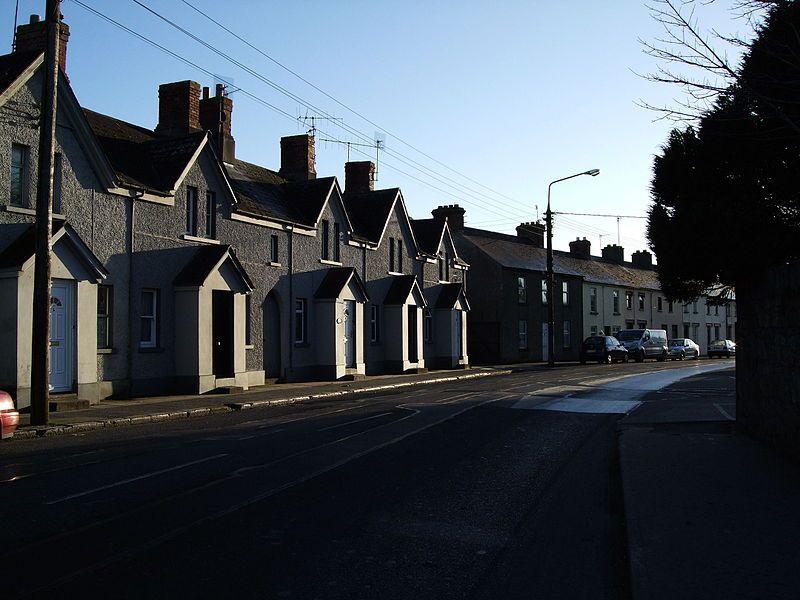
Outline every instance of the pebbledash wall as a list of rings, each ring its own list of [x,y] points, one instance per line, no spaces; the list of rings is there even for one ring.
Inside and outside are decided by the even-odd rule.
[[[748,280],[737,284],[738,328],[736,370],[737,407],[737,425],[742,431],[769,443],[800,462],[800,372],[797,355],[797,342],[800,337],[800,312],[797,307],[800,296],[800,261],[789,264],[771,267]]]

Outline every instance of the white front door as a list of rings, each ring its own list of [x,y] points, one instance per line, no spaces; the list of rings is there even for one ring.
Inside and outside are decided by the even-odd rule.
[[[68,281],[54,280],[52,284],[50,324],[50,381],[51,391],[58,392],[71,391],[73,379],[74,349],[74,325],[75,319],[73,306],[74,290],[74,284]]]
[[[344,339],[346,368],[354,368],[356,364],[356,304],[354,300],[344,300]]]

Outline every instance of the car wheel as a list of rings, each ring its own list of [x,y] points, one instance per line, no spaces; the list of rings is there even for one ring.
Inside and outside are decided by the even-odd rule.
[[[640,352],[636,354],[635,361],[638,363],[640,363],[644,361],[644,353],[642,352]]]
[[[607,364],[611,364],[613,362],[613,358],[610,352],[605,354],[604,362]]]
[[[679,360],[683,361],[685,358],[685,352],[681,352],[679,359]]]
[[[627,353],[623,355],[622,361],[623,363],[627,363],[628,361],[628,355]]]
[[[695,353],[695,360],[699,360],[700,358],[700,353],[701,352],[697,351]]]

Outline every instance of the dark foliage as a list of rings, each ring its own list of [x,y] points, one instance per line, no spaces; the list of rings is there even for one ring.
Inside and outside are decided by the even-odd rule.
[[[654,161],[652,187],[653,203],[649,213],[648,238],[658,258],[658,270],[663,290],[670,299],[687,300],[718,284],[732,286],[764,266],[800,257],[800,96],[800,3],[790,2],[773,5],[745,56],[736,83],[717,99],[714,108],[703,116],[698,129],[673,130],[661,153]]]

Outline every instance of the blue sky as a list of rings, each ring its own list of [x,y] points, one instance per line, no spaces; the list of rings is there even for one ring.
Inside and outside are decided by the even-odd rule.
[[[365,143],[383,129],[387,151],[380,152],[378,187],[401,187],[412,218],[427,218],[437,205],[458,203],[466,209],[467,224],[512,233],[518,223],[544,214],[548,182],[591,168],[601,168],[600,177],[581,177],[553,186],[552,201],[555,211],[632,215],[646,215],[651,165],[672,124],[635,105],[640,98],[658,106],[680,97],[680,91],[640,78],[656,68],[654,59],[644,54],[638,38],[653,40],[660,29],[642,0],[589,1],[373,1],[139,0],[300,99],[287,97],[164,23],[131,0],[80,0],[90,6],[234,84],[233,128],[238,157],[275,169],[279,168],[279,138],[308,130],[297,116],[326,114],[341,120],[318,120],[317,169],[319,176],[336,175],[342,183],[347,146],[324,139]],[[97,17],[72,0],[63,1],[62,11],[71,29],[67,72],[83,106],[150,128],[157,122],[157,85],[191,78],[213,88],[214,78],[179,61]],[[602,244],[617,243],[616,219],[558,215],[555,227],[555,248],[564,250],[577,236],[590,238],[594,255]],[[727,0],[696,8],[702,29],[747,34],[747,23],[732,18]],[[198,8],[373,123],[366,122],[205,19],[187,4]],[[644,219],[621,219],[619,236],[627,254],[646,247]],[[0,10],[0,45],[10,51],[16,0],[3,0]],[[44,12],[45,0],[19,0],[19,22]],[[351,160],[374,158],[375,150],[351,145]],[[283,115],[250,98],[249,94],[277,107]]]

